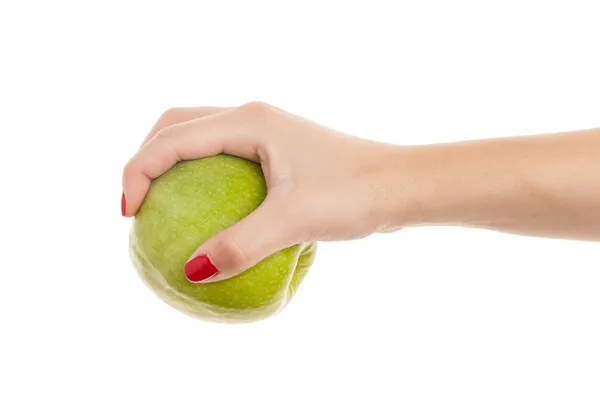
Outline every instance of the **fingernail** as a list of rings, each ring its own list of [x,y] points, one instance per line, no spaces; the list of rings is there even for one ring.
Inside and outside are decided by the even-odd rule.
[[[121,208],[122,216],[125,216],[126,212],[126,199],[124,193],[122,195],[121,204]]]
[[[187,262],[184,268],[184,272],[186,276],[191,282],[195,283],[200,282],[215,276],[218,272],[217,268],[211,262],[207,255],[200,255]]]

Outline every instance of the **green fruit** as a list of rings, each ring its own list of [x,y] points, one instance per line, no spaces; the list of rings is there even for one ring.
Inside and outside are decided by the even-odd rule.
[[[317,247],[316,242],[297,244],[270,255],[251,268],[236,276],[222,281],[210,283],[191,283],[184,274],[184,266],[189,257],[203,242],[247,216],[261,204],[268,192],[260,165],[241,158],[221,154],[216,156],[180,162],[152,182],[148,192],[133,221],[129,243],[131,258],[142,279],[158,297],[176,309],[196,318],[221,322],[250,322],[266,318],[279,312],[288,304],[306,274],[314,259]]]

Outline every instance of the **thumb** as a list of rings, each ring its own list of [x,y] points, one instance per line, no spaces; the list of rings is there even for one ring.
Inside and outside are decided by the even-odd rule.
[[[234,225],[212,237],[199,247],[189,259],[184,268],[185,276],[193,283],[204,283],[220,281],[237,275],[255,265],[261,260],[282,249],[295,244],[294,240],[298,236],[293,228],[298,225],[290,222],[289,213],[287,217],[279,204],[275,205],[268,195],[264,202],[252,213]]]

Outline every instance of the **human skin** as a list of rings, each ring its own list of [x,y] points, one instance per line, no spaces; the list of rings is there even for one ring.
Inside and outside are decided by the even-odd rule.
[[[350,240],[362,238],[378,232],[390,232],[409,227],[447,225],[486,229],[522,235],[592,241],[600,241],[600,129],[595,129],[449,143],[405,146],[376,142],[342,133],[261,102],[252,102],[236,108],[201,107],[170,109],[161,116],[123,171],[122,214],[128,218],[135,215],[143,200],[152,179],[159,177],[179,161],[226,153],[261,163],[268,190],[265,201],[247,217],[203,243],[190,257],[186,266],[208,268],[210,273],[195,282],[214,282],[235,276],[277,251],[301,242]]]

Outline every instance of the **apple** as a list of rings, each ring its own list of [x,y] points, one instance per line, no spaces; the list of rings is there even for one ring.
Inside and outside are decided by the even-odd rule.
[[[314,261],[317,246],[316,242],[300,243],[274,253],[240,274],[225,280],[211,283],[191,283],[184,274],[184,266],[189,257],[203,242],[247,216],[261,204],[268,192],[260,164],[245,159],[224,154],[179,162],[158,178],[153,180],[143,202],[133,220],[129,237],[129,248],[132,261],[141,278],[156,295],[175,309],[193,317],[211,321],[237,323],[257,321],[277,314],[288,304]],[[263,229],[269,229],[267,221]]]

